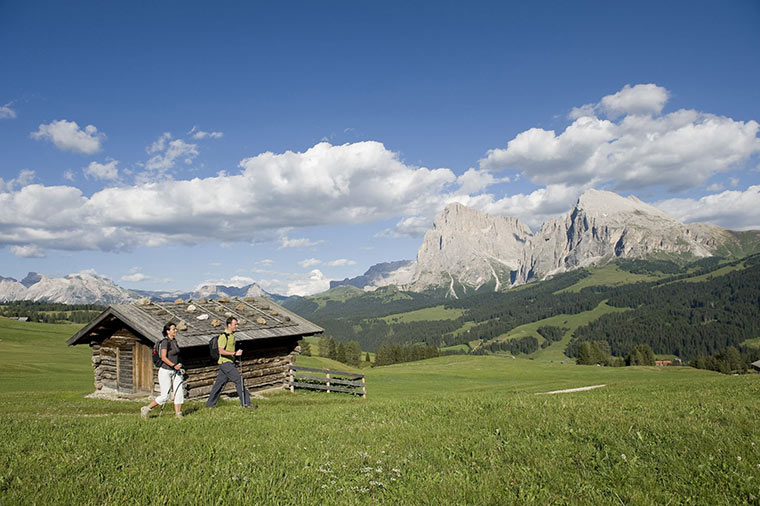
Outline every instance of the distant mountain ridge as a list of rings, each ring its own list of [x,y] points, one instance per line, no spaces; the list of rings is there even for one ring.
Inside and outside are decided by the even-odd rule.
[[[457,203],[450,204],[436,216],[432,227],[425,235],[415,262],[405,263],[403,268],[372,277],[373,267],[364,276],[343,281],[368,291],[392,284],[403,290],[418,292],[443,289],[450,298],[481,290],[497,291],[579,268],[604,263],[617,258],[645,258],[658,255],[670,258],[695,259],[717,255],[734,256],[760,252],[760,235],[757,231],[736,232],[713,225],[700,223],[685,225],[663,211],[632,196],[622,197],[612,192],[597,190],[589,190],[580,196],[574,207],[565,214],[546,223],[535,234],[517,218],[492,216]],[[370,283],[360,286],[366,279]]]
[[[128,290],[117,285],[110,279],[90,273],[77,273],[58,278],[49,277],[35,272],[31,272],[20,282],[12,278],[0,277],[0,302],[23,300],[54,302],[68,304],[97,304],[104,305],[129,303],[144,297],[157,301],[171,301],[180,298],[184,300],[206,298],[264,296],[280,300],[282,297],[264,291],[258,284],[254,283],[241,287],[229,286],[217,284],[204,284],[189,292],[177,291],[158,291]]]
[[[341,281],[330,281],[330,289],[340,286],[354,286],[358,288],[362,288],[373,285],[382,286],[393,283],[394,276],[399,276],[399,272],[404,272],[404,269],[408,269],[410,265],[413,266],[414,262],[410,260],[400,260],[402,261],[387,262],[373,265],[366,271],[364,275],[353,278],[346,278]]]

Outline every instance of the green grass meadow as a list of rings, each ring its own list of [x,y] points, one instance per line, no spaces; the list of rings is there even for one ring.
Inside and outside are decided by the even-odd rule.
[[[760,495],[760,375],[729,376],[682,367],[605,368],[490,356],[452,356],[365,370],[368,398],[302,391],[267,394],[255,411],[241,410],[236,400],[224,400],[214,410],[203,410],[201,402],[188,402],[184,420],[165,415],[139,419],[139,403],[84,398],[93,390],[89,348],[64,346],[77,327],[13,322],[0,317],[0,504],[427,504],[759,504]],[[587,391],[550,395],[544,392],[603,384],[607,386]],[[333,366],[321,357],[301,357],[301,366]]]

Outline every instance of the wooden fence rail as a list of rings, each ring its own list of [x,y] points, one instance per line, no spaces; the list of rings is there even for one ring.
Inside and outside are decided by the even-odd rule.
[[[301,388],[359,395],[366,399],[366,387],[365,376],[361,374],[323,369],[310,368],[291,365],[289,372],[289,378],[288,385],[292,393],[295,388]],[[319,373],[325,376],[307,375],[303,373]]]

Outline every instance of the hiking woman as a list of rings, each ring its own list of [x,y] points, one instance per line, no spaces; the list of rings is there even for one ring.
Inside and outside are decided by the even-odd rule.
[[[183,378],[180,372],[182,366],[179,360],[179,346],[176,341],[177,328],[174,323],[170,322],[163,326],[162,335],[165,337],[159,345],[159,352],[161,360],[161,365],[158,372],[158,379],[160,387],[160,395],[148,405],[141,408],[140,412],[142,418],[147,418],[148,414],[152,408],[158,405],[163,406],[169,399],[170,390],[174,391],[174,401],[175,417],[182,418],[182,405],[184,401],[184,385],[182,384]]]

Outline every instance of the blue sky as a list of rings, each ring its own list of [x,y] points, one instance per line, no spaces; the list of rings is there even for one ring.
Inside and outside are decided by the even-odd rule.
[[[703,221],[735,229],[760,229],[760,60],[760,3],[751,0],[719,2],[246,2],[0,2],[0,275],[20,279],[30,270],[55,277],[88,269],[129,288],[186,290],[206,281],[243,284],[253,281],[278,294],[303,294],[326,290],[330,280],[359,275],[374,263],[413,258],[435,213],[454,200],[493,214],[517,216],[537,231],[543,221],[567,211],[586,188],[597,188],[635,195],[686,222]]]

